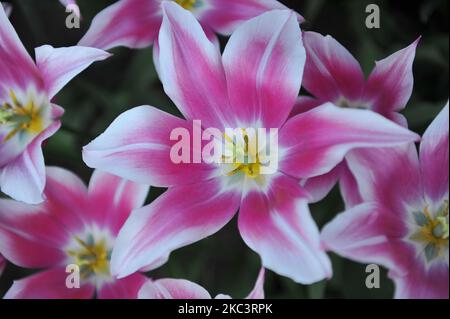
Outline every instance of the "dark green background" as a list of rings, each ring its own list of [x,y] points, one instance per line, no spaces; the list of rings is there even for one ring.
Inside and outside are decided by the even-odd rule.
[[[375,62],[408,45],[420,35],[424,36],[418,48],[414,66],[415,85],[413,95],[404,113],[414,131],[422,133],[443,106],[448,98],[448,59],[449,51],[448,20],[449,2],[445,0],[414,1],[300,0],[284,0],[285,4],[301,13],[308,21],[303,28],[332,35],[353,53],[361,63],[367,75]],[[174,114],[180,114],[163,91],[152,64],[152,49],[130,50],[121,48],[113,51],[114,56],[106,61],[97,63],[70,83],[57,97],[57,103],[64,107],[63,127],[49,142],[45,148],[46,161],[48,165],[58,165],[73,171],[88,181],[92,171],[84,165],[81,159],[81,147],[102,132],[121,113],[134,106],[149,104]],[[247,248],[239,236],[235,220],[213,237],[174,252],[169,262],[161,268],[150,273],[153,278],[169,277],[189,279],[202,285],[213,294],[226,293],[236,297],[244,297],[253,287],[259,268],[258,256]],[[78,0],[83,15],[82,28],[78,30],[65,29],[66,12],[57,0],[15,0],[11,21],[31,54],[38,45],[50,44],[56,47],[75,45],[87,29],[94,15],[113,1],[101,0]],[[365,265],[357,264],[332,255],[334,274],[333,279],[310,286],[302,286],[268,271],[265,287],[267,298],[390,298],[393,294],[393,285],[383,272],[380,289],[369,290],[365,286]],[[343,207],[338,191],[334,190],[323,202],[312,206],[313,215],[320,226],[332,219]],[[379,4],[381,11],[381,29],[367,29],[364,24],[366,16],[365,7],[371,3]],[[30,270],[23,270],[8,264],[5,275],[0,279],[0,297],[14,280],[30,274]],[[152,188],[149,202],[165,190]]]

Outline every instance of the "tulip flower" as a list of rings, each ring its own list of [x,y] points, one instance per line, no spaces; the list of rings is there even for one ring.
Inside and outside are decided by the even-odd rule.
[[[2,255],[0,253],[0,278],[6,266],[6,261]]]
[[[241,25],[232,35],[222,56],[216,46],[210,42],[200,24],[190,12],[171,2],[162,4],[164,17],[159,36],[159,70],[165,91],[178,107],[186,119],[175,117],[149,106],[136,107],[119,116],[104,133],[84,148],[83,155],[87,165],[132,180],[169,189],[165,193],[149,205],[133,213],[120,232],[112,255],[111,266],[112,274],[121,278],[168,256],[174,250],[214,234],[230,221],[239,209],[239,230],[246,244],[261,256],[264,267],[302,283],[311,283],[331,276],[331,264],[320,243],[319,231],[310,214],[307,204],[309,197],[299,184],[299,179],[320,175],[328,172],[338,164],[349,150],[355,147],[387,147],[417,140],[417,135],[373,112],[340,108],[329,103],[287,120],[300,90],[305,55],[296,14],[288,10],[275,10],[261,15]],[[263,174],[264,166],[262,159],[270,145],[261,143],[254,149],[255,135],[244,133],[236,138],[234,146],[236,152],[254,160],[234,160],[230,163],[206,163],[173,162],[170,155],[175,143],[171,138],[174,129],[181,129],[195,134],[197,120],[202,121],[201,129],[214,128],[225,134],[226,128],[236,128],[242,133],[248,128],[273,128],[278,130],[278,169],[271,174]],[[194,156],[203,150],[194,140],[191,150]],[[227,152],[218,157],[230,157]]]
[[[132,48],[143,48],[153,44],[158,34],[163,15],[161,4],[164,0],[120,0],[99,13],[94,19],[88,31],[79,43],[80,45],[100,48],[106,50],[114,47],[121,46]],[[275,0],[173,0],[179,5],[193,13],[201,23],[204,30],[210,39],[216,42],[215,32],[225,35],[230,35],[241,23],[268,11],[276,9],[287,9],[284,5]],[[298,15],[299,22],[304,20]]]
[[[325,246],[330,250],[358,262],[379,264],[389,269],[389,277],[395,282],[395,298],[448,298],[449,294],[449,118],[449,108],[448,103],[426,131],[421,142],[419,154],[413,144],[395,149],[370,149],[353,151],[347,158],[349,168],[355,177],[357,186],[364,202],[340,214],[323,229],[322,238]]]
[[[330,36],[326,36],[313,32],[304,32],[304,44],[307,56],[303,81],[303,87],[314,97],[301,96],[293,110],[292,115],[307,111],[326,102],[330,102],[343,108],[354,108],[374,111],[399,124],[407,127],[407,120],[398,112],[405,108],[413,89],[413,76],[412,67],[419,38],[407,47],[395,53],[380,61],[376,62],[376,65],[366,81],[360,65],[347,49]],[[321,200],[339,180],[342,194],[348,207],[361,202],[360,195],[351,191],[354,184],[354,177],[349,173],[345,161],[329,174],[315,178],[302,181],[302,185],[313,195],[315,201]]]
[[[182,279],[160,279],[158,280],[149,280],[143,285],[138,294],[138,299],[212,299],[211,294],[198,284]],[[245,299],[264,299],[264,269],[262,269],[259,274],[257,281],[253,290]],[[217,299],[231,299],[231,296],[220,294],[214,298]]]
[[[143,274],[137,273],[120,280],[113,279],[109,272],[110,256],[118,232],[132,210],[142,206],[148,193],[149,187],[128,181],[100,172],[93,173],[88,189],[79,178],[64,169],[51,167],[47,171],[47,183],[45,191],[47,201],[39,205],[31,205],[6,199],[0,199],[0,252],[12,263],[24,268],[45,269],[35,274],[15,282],[4,298],[37,299],[91,298],[95,295],[99,298],[111,299],[120,298],[136,298],[139,290],[147,279]],[[76,275],[79,280],[79,287],[77,284]]]
[[[41,46],[35,50],[36,58],[36,64],[30,57],[5,14],[2,6],[0,6],[0,153],[0,185],[1,191],[17,200],[35,204],[43,201],[42,193],[45,186],[45,167],[41,144],[58,130],[60,126],[59,118],[63,115],[63,109],[52,102],[53,98],[71,79],[95,61],[106,59],[110,55],[100,49],[81,47],[54,48],[48,45]]]

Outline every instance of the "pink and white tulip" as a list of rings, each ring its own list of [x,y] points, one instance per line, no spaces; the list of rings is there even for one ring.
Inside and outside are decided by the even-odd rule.
[[[389,269],[389,277],[393,279],[396,287],[395,298],[449,298],[449,126],[449,110],[448,103],[424,134],[418,155],[414,145],[392,149],[355,150],[347,159],[348,167],[355,177],[363,202],[339,215],[323,229],[322,238],[326,248],[343,256],[362,263],[377,263]]]
[[[303,87],[314,97],[300,96],[293,110],[292,115],[308,111],[326,102],[330,102],[343,108],[356,108],[374,111],[399,124],[407,127],[406,119],[399,113],[406,105],[411,95],[413,88],[413,76],[412,67],[419,38],[407,47],[378,62],[366,81],[360,65],[347,49],[330,36],[326,36],[313,32],[304,32],[304,41],[307,56],[303,81]],[[314,201],[320,201],[339,180],[342,193],[348,207],[361,201],[358,194],[354,194],[348,186],[354,180],[344,162],[329,174],[312,179],[301,181],[305,188],[313,194]]]
[[[2,6],[0,6],[0,153],[0,185],[1,191],[17,200],[35,204],[44,201],[42,194],[45,184],[45,169],[44,160],[41,148],[42,143],[56,132],[61,124],[59,119],[63,113],[63,109],[51,102],[54,96],[74,77],[95,61],[106,59],[110,55],[100,49],[81,47],[54,48],[48,45],[41,46],[35,50],[36,62],[33,61],[20,41],[14,29],[6,16]]]
[[[90,28],[78,44],[95,47],[107,50],[114,47],[123,46],[131,48],[141,48],[149,46],[156,40],[163,17],[163,11],[161,7],[162,0],[120,0],[99,13],[94,19]],[[287,9],[284,5],[275,0],[173,0],[182,7],[191,11],[201,23],[204,30],[210,39],[216,42],[215,32],[225,35],[229,35],[242,23],[265,12],[276,9]],[[304,20],[298,15],[299,22]]]
[[[150,187],[127,181],[111,175],[94,171],[88,189],[80,179],[73,174],[60,168],[47,168],[46,202],[39,205],[30,205],[6,199],[0,200],[0,251],[9,261],[23,268],[46,269],[32,276],[16,281],[6,294],[5,298],[32,299],[92,298],[95,294],[98,298],[136,298],[139,290],[147,279],[143,274],[137,273],[119,280],[112,277],[109,270],[110,254],[119,230],[133,209],[142,207]],[[67,287],[66,283],[69,275],[65,270],[68,265],[79,266],[80,288]]]
[[[148,280],[143,286],[139,292],[138,297],[140,299],[213,299],[206,289],[197,284],[187,280],[181,279],[160,279],[158,280]],[[259,274],[255,286],[250,294],[245,299],[264,299],[264,280],[265,272],[263,268]],[[214,298],[217,299],[231,299],[231,296],[220,294]]]
[[[122,278],[159,260],[167,258],[172,251],[214,234],[230,221],[239,209],[239,230],[245,242],[261,256],[264,267],[302,283],[311,283],[331,276],[331,264],[321,246],[318,228],[312,218],[307,205],[309,196],[299,184],[299,179],[320,175],[328,172],[338,164],[349,150],[359,146],[387,147],[417,140],[417,135],[373,112],[339,108],[329,103],[287,120],[300,90],[305,53],[301,40],[301,32],[295,12],[287,10],[275,10],[257,17],[241,25],[233,34],[222,57],[216,46],[210,42],[200,24],[190,12],[171,2],[162,4],[164,17],[159,36],[160,57],[159,67],[164,89],[185,116],[186,120],[170,115],[150,106],[137,107],[119,116],[104,133],[84,148],[83,155],[87,165],[129,179],[169,189],[151,204],[133,212],[119,234],[112,256],[112,274]],[[279,170],[270,175],[260,174],[261,164],[238,163],[232,170],[227,164],[187,163],[176,164],[171,161],[170,150],[175,143],[169,139],[173,128],[193,129],[193,120],[201,120],[205,128],[249,128],[279,128]],[[238,143],[249,156],[257,157],[262,155],[268,145],[261,145],[261,151],[248,148],[250,136],[246,135]],[[193,153],[202,152],[194,146]]]

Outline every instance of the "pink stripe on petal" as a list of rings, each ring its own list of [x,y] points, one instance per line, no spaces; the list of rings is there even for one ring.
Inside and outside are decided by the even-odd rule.
[[[431,124],[424,134],[420,147],[420,161],[424,186],[424,190],[427,197],[431,200],[437,202],[447,198],[448,201],[449,183],[449,104],[448,103]]]
[[[62,124],[58,121],[56,121],[34,139],[32,143],[28,145],[25,151],[17,158],[8,164],[0,170],[0,185],[3,192],[16,200],[25,202],[31,204],[37,204],[44,201],[43,193],[45,185],[45,165],[42,150],[42,143],[56,132]]]
[[[365,149],[352,150],[346,157],[346,163],[356,181],[361,197],[364,201],[374,201],[381,203],[391,211],[396,213],[399,217],[409,213],[412,208],[422,207],[423,203],[423,190],[420,172],[418,156],[415,146],[413,143],[393,148]]]
[[[187,280],[181,279],[160,279],[155,281],[148,281],[142,288],[139,293],[139,299],[211,299],[210,294],[202,287],[197,284]]]
[[[7,299],[90,299],[94,297],[95,290],[95,286],[91,284],[82,284],[79,289],[70,289],[66,287],[66,279],[69,273],[66,273],[64,268],[55,268],[50,270],[41,272],[39,273],[14,282],[13,286],[9,289],[4,298]]]
[[[217,32],[226,35],[231,35],[233,31],[243,23],[266,12],[277,9],[289,9],[278,1],[272,0],[235,0],[231,1],[227,0],[207,0],[209,6],[199,19],[211,27]],[[305,19],[297,13],[297,19],[301,22]]]
[[[344,202],[347,209],[355,206],[363,202],[359,189],[358,184],[353,174],[349,169],[345,160],[341,165],[341,176],[339,182],[340,191]]]
[[[329,35],[325,36],[315,32],[304,32],[304,43],[307,55],[303,82],[303,86],[311,93],[321,100],[328,101],[336,103],[343,98],[349,101],[358,102],[362,96],[365,82],[363,73],[359,64],[351,54],[342,45]]]
[[[302,44],[300,27],[293,12],[286,10],[276,10],[264,14],[245,23],[233,33],[224,51],[223,58],[231,104],[232,112],[237,118],[234,127],[259,125],[266,128],[279,128],[287,119],[299,93],[305,60],[305,51]]]
[[[139,292],[143,286],[149,279],[142,274],[137,273],[122,279],[116,280],[110,282],[104,283],[101,287],[98,292],[98,299],[137,299]]]
[[[310,214],[305,196],[295,180],[281,174],[273,180],[267,195],[256,191],[248,193],[243,199],[239,215],[239,228],[241,235],[248,246],[259,254],[265,268],[272,270],[281,275],[286,276],[299,283],[308,284],[322,280],[331,276],[331,265],[330,261],[321,247],[319,231]]]
[[[215,233],[228,223],[235,214],[238,208],[240,197],[239,193],[222,191],[219,181],[213,180],[208,182],[171,188],[149,205],[134,211],[119,233],[112,255],[111,268],[113,275],[122,278],[168,255],[172,251],[198,241]]]
[[[449,299],[449,267],[448,262],[441,262],[435,263],[426,269],[423,263],[423,260],[416,260],[416,264],[407,275],[401,276],[392,272],[389,273],[389,277],[393,279],[395,283],[395,299]]]
[[[403,238],[408,234],[408,228],[404,221],[397,216],[395,212],[390,211],[375,202],[369,202],[356,206],[345,212],[340,214],[323,228],[321,236],[323,244],[327,249],[347,258],[354,260],[361,263],[374,263],[379,264],[402,273],[407,272],[410,265],[411,256],[414,256],[415,251],[414,247],[404,242]]]
[[[82,46],[90,47],[94,47],[105,50],[120,46],[132,48],[143,48],[151,45],[157,36],[162,20],[162,15],[159,1],[145,0],[120,0],[100,12],[93,20],[89,29],[78,44]]]
[[[164,17],[158,39],[160,51],[159,58],[159,71],[165,92],[175,103],[188,120],[202,120],[204,128],[212,127],[223,129],[228,121],[226,116],[229,112],[226,81],[221,60],[220,52],[214,44],[210,42],[201,26],[192,14],[175,3],[165,1],[163,5]]]
[[[95,171],[91,179],[89,186],[89,198],[90,202],[88,210],[84,212],[84,217],[89,221],[95,221],[100,226],[107,226],[115,237],[133,210],[142,207],[149,191],[149,186],[132,182],[110,174],[99,171]]]
[[[372,110],[384,115],[401,110],[405,107],[411,95],[413,88],[413,76],[412,67],[415,56],[416,48],[419,42],[420,37],[409,46],[399,51],[380,61],[376,62],[376,66],[370,75],[366,84],[364,100],[372,105]]]
[[[59,222],[54,219],[51,213],[48,213],[43,205],[29,205],[15,201],[2,199],[0,202],[0,250],[5,257],[16,265],[27,268],[41,268],[54,266],[64,261],[66,256],[62,250],[63,245],[67,242],[69,235]]]
[[[199,163],[194,163],[194,154],[200,155],[201,149],[189,145],[190,163],[176,163],[171,160],[170,154],[172,146],[179,142],[179,137],[171,141],[170,137],[173,129],[181,129],[189,133],[193,138],[193,123],[168,114],[149,106],[142,106],[131,109],[119,116],[106,131],[83,149],[83,159],[88,166],[143,184],[165,187],[183,184],[190,184],[210,178],[216,166]]]
[[[378,114],[367,110],[350,109],[337,107],[330,103],[327,103],[310,111],[291,118],[281,130],[279,135],[280,153],[280,169],[285,173],[300,178],[313,177],[327,173],[342,161],[347,152],[354,148],[377,147],[389,147],[399,145],[418,140],[418,135],[384,118]]]
[[[4,11],[2,6],[0,6],[0,92],[0,103],[2,103],[4,98],[9,95],[11,89],[15,89],[19,88],[25,91],[29,87],[33,87],[39,90],[43,88],[43,83],[38,70],[32,59],[24,47]]]
[[[44,80],[46,89],[49,99],[51,99],[70,81],[77,75],[96,61],[100,61],[107,58],[111,55],[104,51],[98,49],[78,46],[59,48],[54,48],[48,44],[35,49],[36,58],[36,62],[40,72]]]

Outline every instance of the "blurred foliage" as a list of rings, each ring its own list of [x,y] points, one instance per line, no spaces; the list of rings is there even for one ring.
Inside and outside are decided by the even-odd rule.
[[[332,35],[353,53],[361,63],[367,75],[373,67],[375,62],[408,45],[421,34],[422,38],[414,64],[415,85],[413,95],[404,113],[414,131],[421,134],[448,99],[448,59],[449,53],[448,20],[449,0],[410,1],[354,0],[281,0],[285,4],[301,13],[308,20],[302,28]],[[92,171],[83,164],[81,157],[81,147],[101,133],[118,115],[134,106],[150,104],[170,113],[180,115],[177,109],[164,93],[152,63],[152,49],[134,50],[121,48],[113,50],[114,56],[108,60],[94,65],[75,79],[57,97],[57,103],[66,108],[62,129],[50,140],[45,149],[47,164],[61,166],[73,171],[88,181]],[[213,294],[221,292],[237,297],[244,297],[253,287],[259,268],[259,258],[240,239],[235,219],[217,234],[205,240],[174,252],[169,262],[158,270],[148,274],[155,278],[168,277],[185,278],[203,285]],[[75,45],[87,29],[92,19],[101,9],[114,2],[106,0],[78,0],[83,15],[82,29],[65,29],[66,12],[57,0],[15,0],[11,21],[31,54],[38,45],[50,44],[56,47]],[[390,298],[393,294],[393,285],[383,272],[380,289],[369,290],[365,286],[365,266],[332,255],[334,274],[333,279],[308,286],[302,286],[271,272],[267,272],[266,289],[267,298]],[[321,227],[344,208],[338,191],[334,190],[322,203],[312,205],[313,216]],[[365,9],[369,3],[377,3],[381,10],[381,29],[367,29],[364,24],[366,16]],[[26,276],[31,272],[9,265],[4,276],[0,281],[0,297],[14,280]],[[148,203],[160,195],[165,189],[152,188]],[[224,45],[227,39],[221,39]]]

